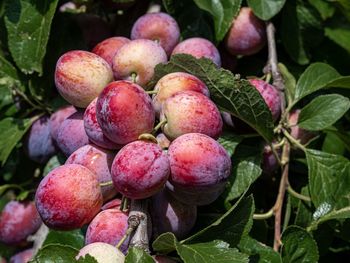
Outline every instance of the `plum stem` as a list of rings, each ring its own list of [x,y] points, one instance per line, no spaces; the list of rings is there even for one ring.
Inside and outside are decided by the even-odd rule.
[[[262,220],[267,219],[273,216],[274,212],[273,208],[271,208],[268,212],[260,214],[253,214],[253,219],[258,220]]]
[[[129,198],[127,198],[127,197],[123,195],[121,201],[121,211],[124,212],[128,210],[129,202]]]
[[[101,188],[102,187],[113,185],[113,181],[106,181],[108,182],[104,182],[99,184]]]
[[[307,202],[311,202],[311,198],[308,196],[303,195],[297,192],[291,187],[289,183],[288,182],[288,186],[287,189],[288,193],[295,197],[296,198]]]
[[[31,242],[34,242],[33,247],[33,254],[32,258],[34,258],[37,253],[42,246],[49,232],[49,228],[43,223],[42,224],[35,234],[33,235],[28,236],[27,240]]]
[[[145,92],[148,94],[156,94],[159,92],[156,90],[150,90]]]
[[[152,134],[155,134],[161,127],[167,123],[167,119],[164,119],[158,123],[154,128],[152,132]]]
[[[143,134],[141,134],[138,138],[138,140],[144,140],[154,142],[154,143],[158,143],[157,139],[155,138],[153,134],[145,133]]]
[[[305,152],[306,152],[306,147],[304,146],[287,131],[284,129],[282,129],[282,131],[285,136],[293,145],[297,146],[297,147]]]

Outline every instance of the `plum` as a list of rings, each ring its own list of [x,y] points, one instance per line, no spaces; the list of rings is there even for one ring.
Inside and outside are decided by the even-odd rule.
[[[10,258],[10,263],[26,263],[30,261],[32,259],[34,251],[31,247],[30,249],[27,249],[16,254]]]
[[[158,145],[163,149],[167,149],[169,146],[171,142],[170,141],[163,133],[161,133],[157,135],[156,138]]]
[[[59,109],[52,114],[49,121],[50,131],[51,136],[56,143],[58,135],[59,128],[63,121],[77,111],[74,106],[70,105],[69,106],[65,106]]]
[[[263,152],[262,165],[261,164],[262,169],[265,174],[270,175],[272,174],[278,169],[279,165],[279,164],[272,150],[270,145],[265,145]],[[279,149],[275,151],[277,152],[277,154],[281,155],[281,150]]]
[[[153,41],[146,39],[137,39],[130,42],[121,47],[116,54],[113,59],[113,68],[112,66],[115,80],[131,80],[140,85],[140,86],[144,86],[150,81],[154,74],[154,69],[157,64],[161,63],[165,63],[167,60],[167,56],[163,48],[157,43]]]
[[[97,97],[104,87],[113,80],[113,73],[111,68],[107,62],[99,56],[90,52],[77,50],[73,50],[62,55],[57,62],[55,73],[55,81],[57,89],[64,99],[65,99],[74,106],[83,108],[87,107],[92,100]]]
[[[128,215],[118,209],[107,209],[102,211],[92,220],[87,229],[85,240],[85,245],[90,244],[96,242],[102,242],[107,243],[111,245],[116,246],[121,239],[125,235],[128,228]],[[126,252],[129,241],[127,238],[123,243],[120,248],[122,252]]]
[[[190,38],[183,41],[178,44],[174,49],[172,53],[172,55],[179,54],[188,54],[193,56],[197,58],[201,58],[204,57],[212,60],[216,65],[220,67],[221,65],[221,60],[219,52],[215,45],[208,40],[203,38],[197,38],[199,37],[195,38]]]
[[[136,140],[143,133],[149,133],[152,131],[155,119],[155,113],[153,108],[151,99],[142,88],[138,85],[128,81],[115,81],[108,85],[102,92],[98,98],[96,105],[96,111],[97,120],[103,132],[109,139],[118,144],[126,144]]]
[[[39,228],[42,222],[35,206],[34,202],[27,202],[10,201],[4,208],[0,214],[0,242],[11,245],[17,245],[26,242],[26,238],[30,235],[36,232]]]
[[[167,120],[166,124],[162,126],[163,133],[171,140],[172,140],[186,133],[202,133],[214,138],[217,139],[221,133],[223,124],[221,116],[219,111],[215,104],[207,97],[200,93],[192,91],[181,91],[169,97],[163,104],[160,117],[160,121]]]
[[[169,15],[165,13],[148,13],[138,18],[132,28],[131,35],[131,40],[140,39],[148,39],[156,41],[160,44],[169,57],[175,46],[178,44],[180,36],[180,30],[176,20]]]
[[[54,169],[41,181],[37,189],[35,197],[36,206],[41,217],[44,222],[48,227],[59,230],[70,230],[80,228],[91,221],[100,210],[103,201],[100,187],[95,175],[87,168],[81,165],[75,164],[65,164]]]
[[[299,117],[300,111],[300,109],[296,109],[296,110],[291,111],[289,115],[289,124],[291,128],[290,133],[295,139],[299,140],[301,144],[307,144],[314,136],[315,138],[315,133],[311,132],[301,128],[297,125]]]
[[[164,189],[164,190],[160,192],[152,197],[151,210],[150,210],[152,218],[153,234],[154,238],[165,232],[172,232],[179,240],[186,237],[194,225],[196,221],[197,215],[197,207],[194,205],[190,205],[179,202],[178,200],[174,198]]]
[[[169,161],[167,156],[158,145],[152,142],[144,141],[135,141],[124,146],[117,154],[113,162],[111,172],[114,185],[117,190],[125,196],[132,199],[142,199],[150,197],[160,191],[163,187],[168,178],[170,169],[169,165]]]
[[[171,172],[169,180],[167,183],[167,188],[175,198],[184,203],[190,205],[207,205],[214,201],[223,191],[229,175],[231,171],[231,162],[230,157],[226,150],[216,141],[210,137],[206,135],[198,133],[190,133],[181,136],[174,140],[170,145],[168,152]]]
[[[275,87],[262,80],[258,79],[250,79],[249,81],[251,85],[255,87],[259,92],[264,99],[271,112],[274,121],[275,121],[279,118],[281,111],[281,101],[279,93]]]
[[[43,116],[34,122],[29,130],[25,139],[25,151],[27,155],[31,160],[41,164],[46,162],[51,157],[56,153],[56,149],[50,132],[49,117],[47,116]]]
[[[171,73],[164,76],[158,81],[154,89],[158,93],[153,96],[153,105],[157,115],[159,116],[162,106],[166,99],[176,93],[180,91],[194,91],[199,92],[203,94],[209,98],[209,91],[205,84],[201,80],[194,76],[190,74],[182,72],[174,72],[176,73]]]
[[[93,142],[95,144],[103,148],[108,149],[114,150],[115,149],[120,149],[122,146],[115,143],[110,140],[104,135],[100,126],[97,120],[96,111],[96,107],[97,99],[96,97],[89,105],[86,109],[84,115],[84,126],[87,137],[88,136],[89,140]]]
[[[251,9],[247,7],[242,7],[238,15],[233,21],[233,23],[229,31],[226,36],[225,42],[225,46],[228,52],[234,55],[252,55],[260,51],[264,46],[266,42],[266,38],[265,23],[261,20],[255,16]]]
[[[56,143],[60,149],[68,158],[71,154],[75,151],[81,147],[89,143],[89,139],[85,132],[84,125],[83,116],[83,112],[79,111],[74,113],[62,122],[59,129]]]
[[[153,257],[156,262],[157,263],[177,263],[177,261],[175,261],[170,258],[166,256],[160,255],[157,255],[153,256]]]
[[[120,250],[109,244],[101,242],[96,242],[88,245],[87,245],[80,250],[78,256],[77,254],[76,259],[82,258],[88,254],[89,255],[93,257],[99,263],[124,263],[125,257],[123,253]]]
[[[121,204],[121,199],[116,198],[108,202],[102,206],[101,210],[113,209],[117,209],[120,210]]]
[[[66,161],[65,164],[79,164],[87,168],[96,175],[97,179],[98,179],[99,183],[104,183],[112,181],[110,170],[115,155],[112,151],[105,150],[94,145],[89,144],[82,147],[72,153]],[[102,194],[105,201],[113,197],[117,193],[113,185],[108,186],[101,186]]]
[[[115,55],[120,48],[127,43],[131,42],[128,38],[122,37],[112,37],[102,41],[93,48],[92,53],[94,53],[98,55],[107,61],[107,62],[112,68],[113,59]]]

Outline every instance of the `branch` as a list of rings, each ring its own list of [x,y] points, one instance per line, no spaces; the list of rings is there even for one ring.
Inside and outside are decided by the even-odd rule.
[[[28,236],[27,241],[32,242],[34,242],[33,247],[33,259],[37,253],[42,246],[49,232],[49,228],[43,223],[42,224],[36,233],[33,235]]]
[[[142,249],[149,253],[149,240],[148,231],[151,222],[150,217],[147,211],[148,209],[148,200],[132,200],[131,202],[128,222],[130,227],[134,225],[136,230],[131,238],[129,245],[131,247],[137,247]]]

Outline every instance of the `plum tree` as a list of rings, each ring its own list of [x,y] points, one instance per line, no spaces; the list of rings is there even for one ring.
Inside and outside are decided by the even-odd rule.
[[[179,41],[180,35],[180,30],[178,25],[176,21],[169,15],[165,13],[148,13],[138,18],[133,27],[131,33],[131,39],[148,39],[159,42],[159,43],[166,52],[169,57],[172,51]]]
[[[36,206],[43,221],[48,227],[60,230],[69,230],[79,228],[90,222],[99,211],[102,205],[102,198],[101,189],[95,174],[94,174],[87,168],[81,165],[75,164],[66,164],[53,169],[40,183],[37,189],[35,197]]]
[[[55,73],[55,84],[61,96],[74,106],[83,108],[87,107],[92,100],[98,96],[98,95],[107,84],[113,80],[113,73],[111,68],[107,62],[99,56],[93,53],[85,51],[76,50],[70,51],[62,55],[57,62]]]
[[[125,196],[132,199],[142,199],[150,197],[161,190],[168,178],[170,169],[169,165],[169,161],[167,156],[158,145],[152,142],[144,141],[135,141],[124,146],[117,154],[113,162],[111,172],[114,185],[117,190]]]

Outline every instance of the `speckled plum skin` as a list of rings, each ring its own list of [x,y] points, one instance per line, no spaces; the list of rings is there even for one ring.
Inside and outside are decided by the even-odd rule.
[[[264,99],[272,114],[273,120],[275,121],[280,117],[281,107],[281,102],[279,94],[276,88],[262,80],[258,79],[250,79],[249,81],[251,85],[255,87],[257,89]]]
[[[176,199],[171,196],[165,189],[152,197],[151,210],[152,222],[153,238],[155,238],[161,234],[167,232],[172,232],[180,240],[187,236],[194,225],[196,221],[197,215],[197,207],[194,205],[188,205],[180,202]]]
[[[90,244],[96,242],[100,242],[107,243],[111,245],[116,246],[121,239],[125,234],[128,227],[128,215],[122,212],[118,209],[108,209],[101,212],[92,220],[87,229],[85,240],[85,244]],[[128,239],[126,239],[120,248],[123,252],[127,252]]]
[[[136,75],[135,79],[137,84],[144,86],[150,81],[154,74],[154,69],[157,64],[161,63],[165,63],[167,60],[167,56],[163,48],[157,43],[153,41],[146,39],[137,39],[130,42],[121,47],[114,57],[113,60],[113,68],[114,78],[117,80],[132,80],[131,76],[134,72]]]
[[[197,58],[201,58],[204,57],[212,60],[216,65],[220,67],[221,65],[221,60],[219,52],[215,45],[208,40],[203,38],[189,38],[179,43],[174,49],[172,53],[172,55],[179,54],[188,54],[193,56]]]
[[[300,109],[296,109],[296,110],[291,111],[289,115],[289,124],[291,127],[290,133],[295,139],[299,140],[301,144],[305,144],[309,142],[314,136],[315,138],[315,133],[305,130],[301,128],[297,125],[299,117],[300,111]]]
[[[123,37],[112,37],[102,41],[93,48],[92,53],[94,53],[98,55],[108,62],[108,64],[112,67],[113,59],[118,50],[124,45],[130,42],[131,41],[127,38]]]
[[[101,210],[113,209],[117,209],[120,210],[121,204],[121,199],[116,198],[108,202],[102,206]]]
[[[153,96],[153,100],[152,100],[154,108],[156,112],[157,116],[159,116],[162,106],[166,99],[178,92],[183,91],[194,91],[199,92],[203,94],[209,98],[209,91],[205,84],[201,80],[194,76],[190,74],[182,72],[176,72],[172,73],[166,75],[159,80],[156,85],[154,89],[158,93]]]
[[[34,202],[27,202],[9,201],[4,208],[0,214],[0,242],[10,245],[17,245],[25,241],[28,236],[36,232],[39,228],[42,222],[35,206]]]
[[[260,51],[264,46],[266,42],[266,38],[265,23],[254,15],[251,9],[247,7],[242,7],[238,15],[234,20],[232,25],[226,37],[225,42],[225,46],[228,52],[229,52],[233,55],[252,55]]]
[[[33,252],[34,252],[32,248],[31,248],[20,252],[11,257],[9,262],[12,263],[25,263],[29,262],[32,258],[33,256]]]
[[[66,161],[65,164],[79,164],[87,168],[96,175],[97,179],[98,179],[99,183],[105,183],[111,181],[111,175],[110,170],[113,160],[115,156],[115,153],[98,147],[94,145],[89,144],[82,147],[72,153]],[[102,186],[101,189],[104,200],[107,200],[113,197],[117,193],[114,187],[112,186]]]
[[[133,27],[131,33],[131,39],[147,39],[155,41],[158,41],[165,51],[169,57],[175,46],[178,44],[180,36],[180,30],[176,20],[169,15],[165,13],[148,13],[138,18]]]
[[[56,143],[58,135],[59,128],[63,121],[77,111],[74,106],[73,106],[69,105],[71,106],[66,106],[59,109],[51,115],[49,122],[51,136]]]
[[[113,73],[108,63],[99,56],[93,53],[85,51],[74,50],[66,53],[60,57],[56,64],[55,79],[56,86],[61,96],[74,106],[83,108],[87,107],[92,100],[97,97],[104,87],[113,80]]]
[[[125,257],[123,253],[118,249],[112,245],[100,242],[96,242],[88,245],[84,247],[80,250],[78,255],[76,257],[77,260],[82,257],[82,258],[86,256],[88,254],[94,258],[98,263],[124,263]]]
[[[91,221],[100,210],[103,201],[100,187],[95,175],[87,168],[81,165],[75,164],[65,164],[54,169],[41,181],[37,189],[35,197],[36,206],[41,217],[44,222],[48,227],[59,230],[70,230],[80,228]]]
[[[25,151],[29,159],[38,163],[44,163],[52,156],[56,153],[56,149],[52,138],[50,133],[49,116],[43,116],[34,122],[31,127],[26,136],[25,143]]]
[[[116,150],[114,149],[119,149],[123,146],[115,143],[110,140],[104,135],[100,126],[97,120],[96,113],[96,107],[97,99],[96,97],[89,105],[86,109],[84,113],[84,125],[85,131],[89,139],[95,144],[103,148],[107,149]]]
[[[157,193],[162,189],[168,178],[170,169],[168,157],[157,144],[146,141],[135,141],[125,146],[119,151],[114,160],[112,166],[112,171],[111,169],[113,183],[117,190],[125,196],[132,199],[145,199]]]
[[[56,143],[61,150],[68,158],[71,154],[75,151],[81,147],[89,143],[89,139],[85,132],[84,125],[83,116],[83,112],[79,111],[74,113],[62,122],[59,129]]]
[[[200,93],[192,91],[183,91],[175,94],[168,98],[164,103],[161,112],[160,120],[163,121],[165,118],[168,122],[162,126],[163,133],[170,139],[172,140],[186,133],[200,133],[205,134],[213,138],[218,138],[222,131],[223,122],[219,111],[215,104],[207,97]]]
[[[227,152],[218,142],[206,135],[197,133],[190,133],[181,136],[172,142],[168,150],[168,154],[170,163],[171,175],[166,187],[175,198],[184,203],[190,205],[207,205],[214,201],[223,191],[231,170],[231,161]]]
[[[97,119],[103,132],[109,139],[118,144],[125,144],[137,140],[138,136],[144,133],[149,133],[152,131],[155,119],[155,113],[153,108],[151,99],[139,85],[126,81],[115,81],[108,85],[102,92],[98,98],[96,105]]]

